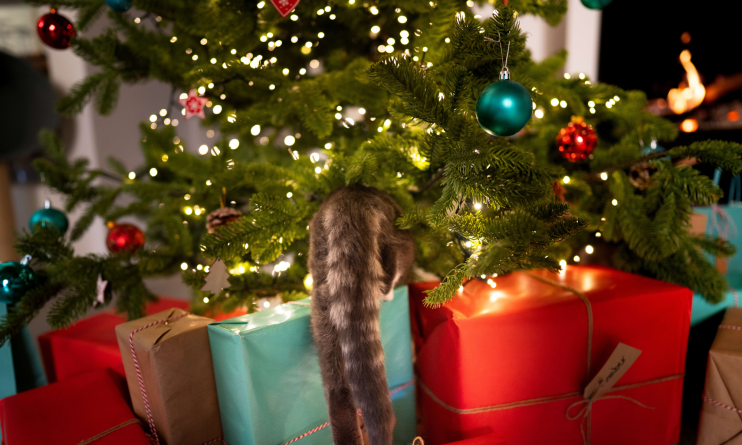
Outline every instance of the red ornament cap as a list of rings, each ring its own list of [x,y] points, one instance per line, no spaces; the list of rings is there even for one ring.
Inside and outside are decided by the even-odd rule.
[[[588,159],[595,149],[598,141],[596,133],[591,126],[587,124],[579,118],[574,119],[566,127],[561,129],[556,139],[557,146],[563,158],[571,162],[578,162]]]
[[[106,240],[106,244],[109,251],[115,254],[122,253],[134,254],[145,242],[145,237],[142,231],[137,227],[131,224],[118,224],[110,228]]]
[[[56,49],[68,49],[71,45],[71,38],[75,36],[76,32],[71,22],[65,17],[56,13],[54,9],[50,13],[43,15],[37,22],[37,32],[41,40],[47,45]]]
[[[278,11],[282,16],[282,17],[286,17],[291,11],[293,11],[298,4],[300,0],[271,0],[271,2]]]

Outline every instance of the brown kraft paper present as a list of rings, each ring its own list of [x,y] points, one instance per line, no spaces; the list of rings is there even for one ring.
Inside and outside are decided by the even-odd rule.
[[[176,308],[115,326],[116,333],[123,361],[134,411],[136,415],[155,428],[160,443],[168,445],[200,445],[221,437],[222,429],[207,328],[214,320],[187,313]],[[130,337],[133,331],[133,346],[152,418],[148,417],[130,344]]]
[[[704,214],[696,213],[691,215],[691,223],[690,234],[701,235],[705,234],[708,222],[708,216]],[[715,257],[715,264],[718,271],[722,274],[726,274],[728,270],[728,262],[727,258],[721,258]]]
[[[698,445],[742,445],[742,308],[730,307],[727,311],[710,351],[709,355],[703,400],[703,405],[700,418],[698,441]]]

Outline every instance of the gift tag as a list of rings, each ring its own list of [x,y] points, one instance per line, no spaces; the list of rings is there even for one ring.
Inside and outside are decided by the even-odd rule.
[[[286,17],[298,4],[300,0],[270,0],[274,6],[282,16],[282,17]]]
[[[632,347],[620,342],[607,361],[590,383],[586,387],[583,396],[586,399],[590,399],[595,400],[611,390],[616,383],[634,363],[641,353],[641,350]]]

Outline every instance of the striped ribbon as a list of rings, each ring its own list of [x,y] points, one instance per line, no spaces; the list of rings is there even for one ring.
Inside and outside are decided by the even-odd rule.
[[[151,409],[148,400],[147,394],[145,389],[141,372],[133,344],[134,335],[139,332],[162,323],[166,323],[177,320],[191,314],[186,312],[182,314],[155,321],[147,325],[141,327],[133,331],[130,335],[130,348],[142,397],[151,433],[151,435],[148,435],[153,445],[160,445],[159,437],[157,433]],[[225,445],[227,445],[222,436],[201,444],[206,445],[221,441]]]
[[[283,444],[284,445],[288,445],[319,431],[325,428],[330,425],[329,421],[323,424],[318,426]],[[401,391],[410,386],[414,383],[414,379],[404,384],[389,392],[391,396]],[[310,303],[299,303],[293,302],[293,304],[299,304],[304,305],[304,304],[308,305]],[[360,415],[361,411],[359,408],[358,412]]]
[[[736,408],[732,406],[726,405],[712,399],[705,396],[704,395],[703,400],[704,402],[732,411],[736,413],[742,414],[742,410]]]

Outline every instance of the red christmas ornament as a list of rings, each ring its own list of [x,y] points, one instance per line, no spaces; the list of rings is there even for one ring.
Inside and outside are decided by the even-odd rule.
[[[291,11],[293,11],[298,4],[300,0],[271,0],[271,2],[278,11],[282,16],[282,17],[286,17]]]
[[[193,116],[197,116],[201,118],[201,119],[205,119],[204,108],[205,104],[208,102],[208,98],[203,97],[199,96],[195,89],[191,89],[189,92],[187,97],[178,100],[180,104],[184,107],[185,111],[185,118],[188,119]]]
[[[109,223],[109,231],[106,240],[106,244],[109,251],[115,254],[122,253],[134,254],[145,242],[145,237],[142,231],[137,227],[131,224],[121,224]]]
[[[561,129],[556,139],[557,146],[563,158],[571,162],[576,162],[586,160],[593,153],[598,141],[597,136],[592,127],[584,122],[582,118],[573,117],[571,122],[565,128]]]
[[[37,21],[37,32],[41,40],[47,45],[56,49],[68,49],[71,45],[70,39],[75,36],[76,32],[71,22],[65,17],[56,13],[56,9],[52,9],[50,13],[44,15]]]

